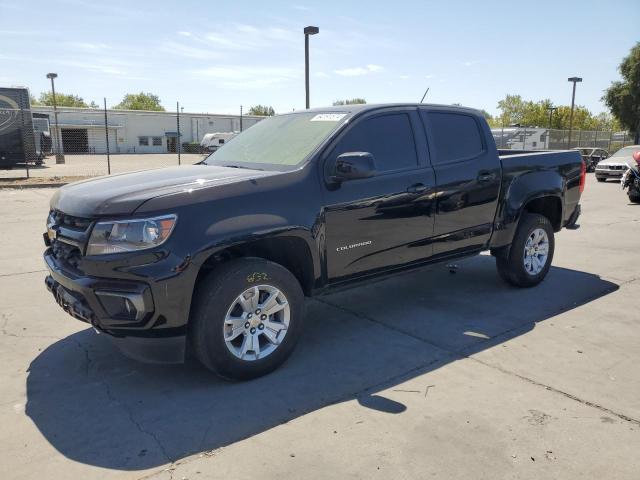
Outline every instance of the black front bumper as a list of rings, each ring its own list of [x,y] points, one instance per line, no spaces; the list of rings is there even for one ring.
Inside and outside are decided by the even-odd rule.
[[[162,317],[156,311],[151,287],[147,283],[112,279],[91,277],[71,272],[60,265],[49,248],[43,256],[50,274],[45,279],[46,286],[62,309],[75,318],[91,325],[99,332],[106,333],[124,354],[137,360],[155,363],[182,363],[185,357],[186,335],[182,332],[176,332],[172,329],[155,328]],[[130,306],[130,310],[115,311],[118,302]]]

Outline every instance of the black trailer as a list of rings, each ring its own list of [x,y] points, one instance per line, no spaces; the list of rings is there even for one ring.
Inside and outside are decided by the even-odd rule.
[[[41,162],[36,152],[31,109],[28,88],[8,88],[0,87],[0,168],[9,169],[18,164]]]

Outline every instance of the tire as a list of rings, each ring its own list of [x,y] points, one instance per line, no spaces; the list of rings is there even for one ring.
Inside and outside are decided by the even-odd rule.
[[[628,195],[629,201],[633,203],[640,203],[640,195]]]
[[[279,367],[291,354],[302,332],[304,315],[304,294],[296,278],[285,268],[273,262],[257,258],[242,258],[227,262],[206,276],[195,289],[189,335],[196,356],[203,365],[223,378],[235,380],[246,380],[267,374]],[[264,300],[272,293],[279,292],[271,309],[282,308],[271,316],[260,312],[260,316],[252,309],[270,304]],[[243,298],[249,308],[244,309],[238,298],[244,293],[253,294],[257,288],[259,293],[257,299],[265,303],[252,303],[255,297]],[[225,320],[228,314],[237,320],[232,324]],[[254,338],[257,342],[257,350],[253,348]],[[288,328],[282,328],[288,319]],[[283,307],[280,302],[285,300],[287,304]],[[235,338],[227,342],[235,334]]]
[[[547,218],[538,214],[525,213],[521,218],[508,254],[496,255],[496,265],[500,277],[508,283],[518,287],[528,288],[537,285],[546,277],[551,265],[555,248],[554,232],[551,224]],[[532,235],[541,230],[546,236],[546,248],[547,254],[540,269],[538,270],[538,263],[531,259],[527,269],[525,255],[528,241]],[[542,240],[538,247],[542,250],[545,244]],[[534,254],[538,260],[542,257]]]
[[[606,180],[606,178],[598,177],[596,177],[598,182],[605,182]]]

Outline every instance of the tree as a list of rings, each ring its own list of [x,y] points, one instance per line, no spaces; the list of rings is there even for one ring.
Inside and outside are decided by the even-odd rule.
[[[624,58],[619,66],[619,72],[624,80],[613,82],[606,91],[602,99],[609,108],[611,112],[618,120],[623,127],[635,132],[635,144],[640,144],[640,41],[631,50],[628,56]]]
[[[87,104],[81,96],[56,92],[56,105],[59,107],[69,107],[92,108],[99,108],[93,101],[91,104]],[[53,97],[51,92],[42,92],[38,100],[31,96],[31,104],[36,106],[40,105],[45,106],[53,106]]]
[[[249,115],[264,116],[271,116],[275,115],[275,111],[274,111],[273,107],[264,105],[255,105],[250,108],[248,112]]]
[[[553,105],[550,99],[541,100],[536,102],[522,99],[520,95],[506,95],[506,97],[498,102],[498,108],[502,113],[490,121],[491,127],[498,128],[517,124],[523,126],[545,128],[549,126],[549,117],[550,109]],[[586,107],[578,105],[574,107],[573,128],[577,130],[616,130],[619,125],[611,116],[604,113],[594,116]],[[571,106],[564,105],[557,107],[553,114],[551,128],[568,130],[570,124]]]
[[[113,107],[114,109],[135,110],[164,111],[166,110],[160,103],[160,99],[156,94],[140,92],[136,94],[126,94],[120,103]]]
[[[341,100],[337,100],[333,102],[333,106],[353,105],[360,104],[365,104],[367,103],[365,99],[361,98],[353,98],[351,99]]]
[[[508,95],[503,99],[498,102],[498,109],[502,112],[498,118],[500,124],[506,126],[517,124],[521,124],[524,113],[524,103],[520,95]]]

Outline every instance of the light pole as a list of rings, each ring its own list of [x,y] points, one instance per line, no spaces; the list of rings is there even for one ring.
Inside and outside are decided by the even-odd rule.
[[[304,28],[305,44],[305,79],[306,101],[306,109],[310,109],[310,103],[309,80],[309,36],[314,35],[319,33],[319,28],[314,26],[308,26]]]
[[[54,79],[58,77],[56,73],[49,73],[45,76],[51,80],[51,85],[53,106],[54,114],[54,119],[56,134],[57,151],[56,154],[56,164],[65,164],[65,159],[62,146],[61,137],[58,124],[58,118],[55,92]]]
[[[571,148],[571,140],[573,123],[573,119],[575,103],[575,99],[576,85],[578,82],[582,82],[582,78],[578,77],[571,77],[567,79],[569,82],[573,82],[572,99],[571,105],[570,120],[568,139],[568,148]]]
[[[545,148],[549,149],[550,145],[551,138],[552,120],[553,112],[557,110],[559,108],[557,107],[550,106],[546,108],[549,112],[549,121],[548,125],[547,142],[547,147]]]

